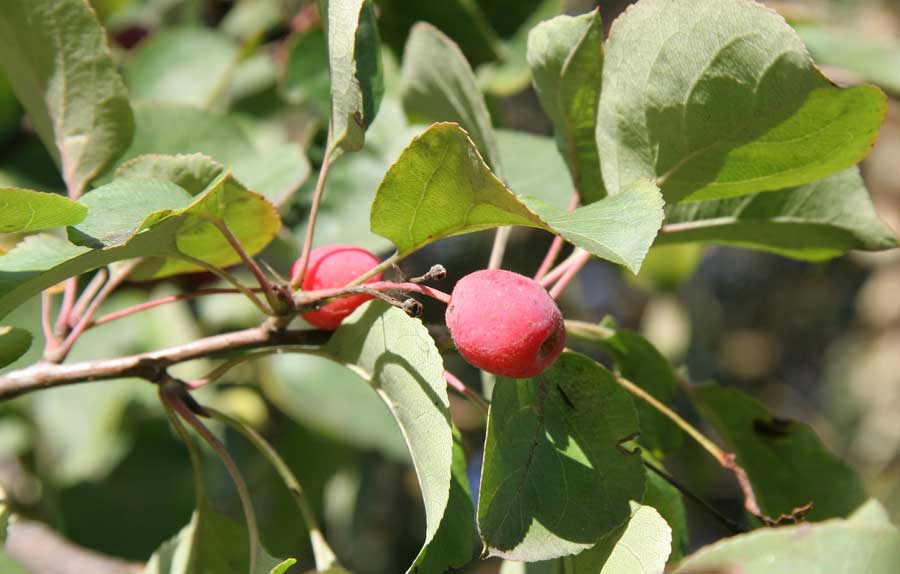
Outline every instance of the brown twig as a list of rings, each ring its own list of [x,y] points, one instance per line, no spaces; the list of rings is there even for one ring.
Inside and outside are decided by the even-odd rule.
[[[275,331],[266,325],[204,338],[181,345],[150,352],[109,359],[103,359],[71,364],[40,363],[0,376],[0,401],[36,390],[84,382],[134,377],[155,381],[161,377],[168,366],[198,358],[214,356],[238,351],[284,345],[321,345],[327,341],[330,332],[311,330],[295,330]]]

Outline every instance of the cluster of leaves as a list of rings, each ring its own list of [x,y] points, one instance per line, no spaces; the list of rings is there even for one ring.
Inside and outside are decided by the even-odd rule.
[[[442,238],[505,226],[523,226],[555,234],[582,250],[637,272],[652,245],[686,243],[728,244],[818,261],[855,249],[880,250],[898,246],[895,236],[878,220],[856,165],[872,146],[887,108],[884,93],[872,86],[837,88],[813,65],[799,36],[779,15],[750,0],[639,1],[614,22],[606,41],[599,12],[565,17],[555,1],[524,9],[492,1],[484,11],[470,2],[421,3],[418,16],[399,1],[381,1],[382,22],[369,0],[322,0],[317,7],[322,26],[291,33],[276,96],[325,111],[328,138],[318,168],[349,195],[325,202],[318,240],[349,236],[377,250],[393,245],[395,262]],[[581,332],[610,357],[616,371],[568,350],[550,370],[530,380],[498,380],[491,402],[477,501],[473,501],[461,442],[451,420],[442,356],[423,323],[380,301],[359,308],[324,345],[272,361],[275,369],[301,369],[337,385],[324,369],[347,368],[377,391],[400,429],[418,477],[426,513],[425,544],[408,571],[424,574],[462,568],[472,560],[475,524],[486,555],[504,558],[504,572],[657,573],[676,560],[675,572],[771,572],[774,563],[783,571],[893,572],[900,563],[900,534],[865,493],[853,470],[825,450],[808,426],[780,421],[749,396],[717,386],[692,387],[689,397],[745,467],[762,513],[776,517],[813,502],[807,519],[822,523],[761,530],[733,537],[683,559],[688,536],[681,493],[655,473],[685,440],[678,425],[621,385],[624,376],[661,404],[673,401],[679,380],[663,356],[638,334],[598,324]],[[11,185],[0,189],[0,233],[16,234],[17,244],[0,258],[0,319],[65,280],[138,258],[128,278],[157,280],[206,269],[217,273],[242,261],[223,228],[252,256],[272,246],[312,168],[296,139],[272,135],[272,127],[291,121],[288,113],[254,123],[236,109],[256,94],[253,75],[266,74],[270,60],[253,54],[273,20],[232,17],[227,32],[166,30],[143,42],[120,74],[101,25],[85,0],[31,0],[6,6],[0,16],[0,63],[33,128],[56,163],[69,196]],[[204,495],[201,455],[191,450],[197,469],[197,509],[189,525],[149,560],[148,573],[243,572],[252,562],[243,527],[218,511]],[[529,76],[555,131],[553,139],[494,129],[482,87],[499,91],[517,69]],[[383,422],[364,397],[355,407],[299,385],[269,390],[274,402],[314,425],[332,409],[360,409],[377,429]],[[524,32],[503,31],[524,48],[525,61],[470,67],[497,59],[500,43],[489,23],[494,12],[515,11]],[[25,355],[32,336],[19,327],[1,327],[0,367]],[[454,41],[432,24],[403,22],[409,15],[441,25],[450,17],[471,20]],[[340,571],[324,540],[313,542],[321,571]],[[283,572],[292,565],[261,551],[256,564],[261,572]],[[380,30],[387,44],[404,52],[398,73],[383,62]],[[368,231],[359,229],[359,197],[371,200]],[[376,430],[343,429],[354,441],[373,440]],[[366,387],[354,378],[346,390],[354,396]],[[581,207],[566,209],[574,192]],[[321,356],[340,366],[322,367]]]

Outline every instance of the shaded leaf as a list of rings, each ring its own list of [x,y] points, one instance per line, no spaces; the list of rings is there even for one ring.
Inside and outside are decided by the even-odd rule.
[[[461,435],[458,429],[453,426],[453,456],[452,479],[447,507],[439,528],[434,537],[417,558],[410,571],[416,574],[443,574],[456,568],[461,568],[472,560],[475,517],[473,502],[466,471],[466,458]]]
[[[853,249],[870,250],[890,249],[899,245],[896,235],[878,218],[857,168],[851,168],[827,178],[795,188],[728,199],[670,206],[667,210],[665,223],[657,240],[658,245],[688,242],[711,242],[768,251],[789,257],[816,261],[834,257]]]
[[[504,180],[510,190],[520,197],[533,197],[561,210],[565,210],[575,189],[564,160],[557,151],[556,144],[552,138],[528,133],[501,129],[496,131],[498,145],[505,169]],[[534,160],[541,157],[541,161]]]
[[[499,151],[488,110],[472,69],[457,45],[439,30],[430,24],[419,23],[412,27],[405,49],[402,67],[401,90],[404,109],[413,122],[455,122],[468,132],[481,153],[496,173],[503,175]],[[441,62],[439,67],[434,62]]]
[[[600,170],[600,159],[595,135],[603,69],[603,29],[599,8],[592,13],[576,17],[562,15],[546,21],[532,29],[528,38],[528,61],[532,72],[534,85],[544,109],[553,122],[558,148],[566,160],[584,205],[603,198],[606,193]]]
[[[668,203],[723,198],[802,185],[847,168],[861,160],[873,144],[885,113],[886,97],[872,85],[839,90],[814,67],[800,38],[779,15],[750,0],[700,0],[690,3],[643,0],[614,22],[607,47],[597,133],[606,187],[613,194],[640,177],[656,178]]]
[[[14,327],[6,326],[0,326],[0,369],[14,362],[28,351],[32,342],[32,335],[26,330]]]
[[[226,35],[205,27],[189,27],[159,31],[141,43],[125,68],[125,75],[132,97],[139,101],[173,102],[208,107],[216,96],[220,94],[238,60],[239,46]]]
[[[89,5],[83,0],[31,0],[9,3],[0,12],[0,63],[39,136],[62,172],[71,196],[78,197],[90,182],[114,162],[129,145],[133,132],[133,119],[127,91],[111,57],[105,33]]]
[[[61,195],[16,188],[0,188],[0,233],[13,233],[33,231],[76,224],[84,218],[87,212],[85,207]]]
[[[648,340],[638,333],[625,330],[611,329],[610,335],[597,341],[603,349],[612,359],[623,376],[636,384],[660,401],[667,404],[674,397],[677,385],[674,371],[668,361]],[[641,432],[639,440],[642,445],[662,455],[678,449],[682,445],[683,435],[681,429],[668,418],[640,399],[635,403],[640,420]]]
[[[373,203],[371,214],[371,231],[392,240],[402,256],[440,238],[506,225],[522,225],[552,231],[594,254],[625,265],[634,272],[638,269],[662,220],[662,201],[657,189],[648,182],[640,182],[631,190],[568,213],[532,198],[518,198],[490,171],[465,133],[456,124],[443,123],[432,126],[409,145],[385,176]]]
[[[613,379],[612,375],[589,358],[567,351],[543,374],[529,380],[497,380],[490,409],[478,508],[478,526],[489,554],[515,560],[536,561],[574,554],[594,546],[600,538],[627,520],[631,513],[628,501],[641,499],[644,491],[644,471],[640,456],[630,455],[619,446],[638,432],[638,422],[631,398]]]
[[[452,485],[453,441],[449,416],[449,405],[444,377],[442,360],[426,328],[419,320],[410,318],[403,311],[379,301],[372,301],[360,307],[341,324],[324,349],[326,355],[348,367],[373,386],[388,406],[401,429],[407,442],[422,492],[426,514],[425,542],[419,559],[428,552],[429,546],[437,534],[447,508]]]
[[[319,0],[319,6],[327,38],[331,92],[330,148],[328,162],[335,159],[334,150],[355,151],[363,147],[366,128],[374,121],[384,89],[378,29],[371,0]]]
[[[866,497],[864,485],[859,476],[844,462],[825,448],[810,427],[804,423],[775,417],[757,400],[735,389],[711,385],[695,387],[692,397],[703,415],[715,426],[748,474],[762,512],[773,517],[789,513],[794,509],[812,502],[813,506],[806,516],[808,520],[816,521],[845,515],[862,503]]]
[[[223,166],[208,156],[196,152],[196,154],[179,154],[175,155],[149,154],[136,157],[122,164],[116,171],[116,178],[127,179],[157,179],[166,180],[175,184],[193,196],[197,195],[204,191],[224,170]]]
[[[894,574],[900,566],[900,531],[886,520],[884,511],[876,501],[871,501],[847,519],[834,519],[818,524],[805,524],[776,528],[764,528],[729,538],[703,548],[682,562],[676,570],[675,574],[706,574],[712,572],[740,572],[744,574],[796,574],[802,572],[820,572],[830,574]]]
[[[261,194],[271,201],[280,204],[286,202],[309,175],[310,165],[298,145],[285,143],[273,150],[264,150],[256,148],[234,116],[209,111],[194,107],[177,104],[143,103],[135,106],[136,130],[133,143],[122,158],[122,162],[147,154],[176,155],[202,153],[227,167],[232,168],[236,177],[250,189]]]
[[[644,506],[652,507],[657,510],[671,530],[671,551],[669,560],[673,562],[680,560],[689,549],[689,533],[685,506],[683,497],[680,491],[654,472],[648,470],[647,475],[646,490],[643,502]]]
[[[320,27],[303,33],[295,33],[289,38],[287,46],[287,56],[282,67],[279,80],[281,92],[288,101],[294,103],[314,103],[324,115],[330,110],[330,88],[328,64],[328,46],[324,31]]]

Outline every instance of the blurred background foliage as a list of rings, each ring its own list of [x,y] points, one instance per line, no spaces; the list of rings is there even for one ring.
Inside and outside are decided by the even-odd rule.
[[[560,301],[567,317],[595,321],[609,315],[625,328],[641,331],[695,382],[713,380],[746,390],[781,417],[807,421],[830,448],[860,471],[869,489],[900,520],[900,250],[854,255],[819,264],[801,263],[766,254],[729,248],[655,247],[638,278],[604,261],[592,260]],[[202,151],[237,160],[247,148],[272,165],[260,186],[290,187],[303,151],[315,170],[322,158],[328,105],[328,78],[325,41],[314,3],[303,0],[91,0],[106,26],[138,112],[165,104],[176,111],[162,128],[186,121],[166,145],[173,151]],[[188,456],[171,431],[151,387],[123,381],[43,391],[0,405],[0,482],[19,513],[47,523],[77,544],[139,562],[188,521],[194,503]],[[425,517],[406,449],[392,419],[372,392],[345,369],[312,357],[286,356],[242,366],[215,388],[204,390],[204,400],[249,421],[266,434],[291,465],[308,492],[343,563],[364,574],[401,572],[419,550]],[[385,254],[390,244],[368,232],[368,205],[384,172],[419,128],[408,124],[397,98],[398,65],[410,26],[419,19],[433,22],[461,46],[487,95],[513,190],[567,202],[572,185],[550,139],[551,128],[531,87],[524,53],[526,33],[536,22],[564,11],[579,14],[599,3],[606,26],[630,3],[625,0],[441,0],[376,0],[385,60],[386,97],[362,152],[338,161],[330,175],[316,242],[356,243]],[[839,83],[875,82],[893,97],[878,143],[861,168],[881,218],[900,232],[900,105],[900,5],[893,0],[800,0],[768,3],[798,28],[818,63]],[[162,307],[87,333],[71,360],[144,351],[259,322],[255,310],[238,297],[224,296]],[[275,555],[310,556],[302,523],[277,477],[240,437],[224,434],[254,493],[265,544]],[[0,184],[60,191],[64,185],[0,74]],[[730,478],[686,440],[671,469],[691,488],[731,516],[740,516],[741,500]],[[486,264],[492,234],[476,234],[439,242],[404,262],[403,273],[418,274],[437,262],[451,272],[446,284]],[[286,228],[261,258],[284,274],[297,254],[313,178],[281,209]],[[485,419],[454,395],[451,407],[469,452],[471,485],[477,488]],[[504,266],[531,274],[552,238],[536,231],[516,230]],[[108,310],[213,282],[199,274],[163,283],[133,284],[109,302]],[[688,502],[692,549],[729,533]],[[239,518],[239,503],[222,468],[211,463],[210,487],[219,508]],[[37,300],[17,310],[7,321],[39,335]],[[440,307],[428,304],[424,318],[445,350],[450,347]],[[481,384],[476,371],[449,352],[446,366],[474,386]],[[38,342],[13,368],[37,361],[42,344]],[[183,376],[200,376],[209,364],[183,365]],[[473,567],[492,573],[498,565],[486,562]],[[537,153],[547,157],[546,165],[529,162]],[[0,237],[0,253],[15,239]]]

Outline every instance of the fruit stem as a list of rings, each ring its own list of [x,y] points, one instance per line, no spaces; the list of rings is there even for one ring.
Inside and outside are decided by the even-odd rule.
[[[92,299],[74,327],[73,327],[60,346],[45,354],[45,358],[52,362],[62,362],[66,357],[80,336],[87,328],[98,308],[125,280],[128,276],[143,260],[135,259],[124,264],[113,272],[108,280],[98,291]]]
[[[213,408],[204,407],[213,418],[240,432],[267,460],[274,468],[288,489],[307,525],[313,550],[317,570],[322,571],[340,567],[334,552],[328,544],[323,535],[312,508],[305,495],[302,487],[295,475],[273,447],[255,429],[241,421]]]
[[[256,296],[252,289],[244,285],[236,278],[225,270],[194,257],[180,252],[178,256],[188,262],[198,266],[212,273],[221,279],[231,284],[250,300],[260,311],[266,315],[272,315],[273,312]]]
[[[305,275],[308,264],[314,236],[314,232],[320,203],[323,195],[325,183],[330,166],[334,160],[331,159],[330,154],[327,153],[319,171],[306,228],[304,241],[298,265],[298,272],[291,280],[290,286],[292,291],[299,289]],[[329,140],[325,150],[331,150],[331,131],[329,128]]]
[[[414,283],[408,282],[401,283],[385,281],[380,281],[367,284],[336,288],[301,292],[294,299],[298,307],[307,306],[329,299],[375,291],[394,291],[413,292],[428,296],[449,305],[450,295],[440,290]]]
[[[44,358],[47,359],[50,354],[54,352],[60,342],[53,329],[52,324],[51,316],[53,304],[53,295],[48,288],[41,292],[41,321],[42,329],[45,340]]]
[[[564,271],[562,275],[553,287],[548,292],[553,299],[557,299],[578,273],[590,259],[591,254],[586,251],[581,250],[579,254]]]
[[[496,269],[500,268],[508,242],[512,227],[508,226],[499,227],[496,231],[487,269]]]
[[[351,287],[359,285],[368,279],[390,268],[403,258],[398,252],[396,252],[387,259],[383,261],[378,265],[356,278],[344,287]]]
[[[276,294],[271,283],[258,265],[243,247],[240,241],[233,233],[228,226],[222,219],[216,218],[208,218],[211,223],[218,229],[254,276],[266,297],[271,309],[275,310],[279,308],[279,299]]]
[[[474,391],[448,370],[444,370],[444,376],[449,386],[467,399],[478,408],[483,415],[487,416],[489,408],[489,404],[481,395]]]
[[[161,396],[207,443],[221,460],[235,485],[241,503],[247,526],[250,549],[249,567],[248,572],[252,574],[256,573],[256,566],[259,541],[259,533],[254,510],[247,486],[236,464],[225,447],[215,436],[199,419],[179,395],[171,391],[163,390]]]
[[[563,275],[570,265],[574,264],[586,252],[580,248],[576,248],[569,256],[550,271],[540,280],[538,282],[547,289],[549,287]]]
[[[78,288],[78,277],[70,277],[66,282],[62,303],[57,318],[55,326],[55,332],[58,337],[64,337],[68,331],[69,325],[69,318],[76,300]]]
[[[540,281],[551,268],[555,262],[564,243],[562,236],[556,234],[543,260],[534,277],[534,281]],[[569,203],[567,207],[567,211],[571,212],[578,206],[580,199],[578,193],[573,193]]]
[[[71,313],[68,318],[68,323],[67,327],[73,327],[84,313],[91,300],[93,299],[108,279],[109,275],[107,268],[105,267],[99,269],[78,298]]]

